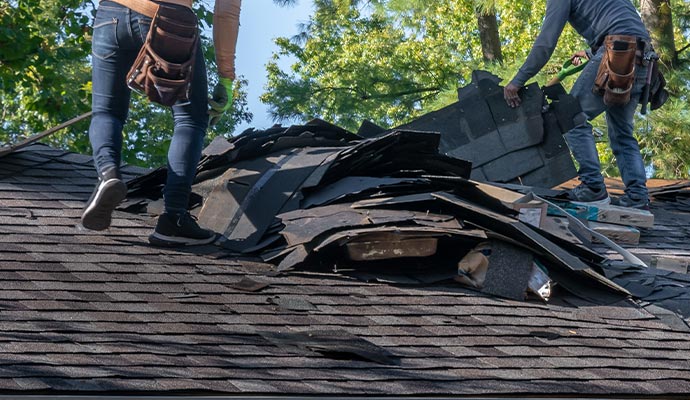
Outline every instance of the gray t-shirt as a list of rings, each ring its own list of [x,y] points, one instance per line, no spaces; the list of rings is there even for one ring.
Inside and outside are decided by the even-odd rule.
[[[542,69],[552,55],[566,22],[570,23],[579,34],[584,37],[590,46],[603,43],[605,36],[613,34],[637,36],[649,40],[649,35],[636,9],[630,0],[547,0],[545,16],[541,30],[526,60],[512,81],[514,85],[522,86]]]

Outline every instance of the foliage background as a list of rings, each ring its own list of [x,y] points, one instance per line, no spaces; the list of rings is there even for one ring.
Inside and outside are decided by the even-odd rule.
[[[420,115],[457,101],[456,87],[467,85],[472,69],[488,70],[509,81],[526,57],[540,29],[546,1],[468,0],[374,0],[368,1],[314,0],[315,14],[298,37],[277,39],[280,48],[269,65],[269,86],[262,99],[268,103],[275,118],[324,118],[356,131],[363,118],[385,127],[392,127],[406,122]],[[637,115],[636,130],[651,177],[686,178],[690,169],[690,115],[687,108],[690,77],[684,51],[689,39],[690,3],[682,0],[666,0],[672,7],[679,61],[664,68],[672,98],[663,108],[645,116]],[[552,77],[573,52],[587,47],[583,39],[568,25],[561,36],[558,46],[549,63],[535,78],[542,86]],[[495,14],[498,23],[502,60],[483,59],[477,15],[477,11]],[[594,121],[597,132],[601,133],[599,148],[605,175],[615,176],[619,174],[607,143],[605,123],[603,116]],[[275,61],[289,55],[298,59],[289,70],[281,70]],[[568,90],[575,79],[571,78],[563,84]]]
[[[0,103],[1,107],[0,144],[9,144],[69,120],[90,110],[91,82],[90,54],[91,26],[97,3],[85,1],[28,0],[12,1],[0,0]],[[172,132],[172,119],[169,109],[151,104],[138,95],[133,95],[128,122],[124,130],[123,162],[146,166],[164,165],[168,146]],[[209,133],[207,140],[233,130],[238,123],[252,119],[246,105],[246,81],[238,78],[235,88],[235,99],[233,107]],[[88,137],[88,119],[49,137],[48,142],[55,146],[86,154],[91,152]],[[211,85],[217,80],[212,44],[208,36],[212,6],[198,1],[197,13],[204,28],[203,41]]]
[[[278,50],[267,64],[268,83],[262,101],[268,104],[275,120],[307,120],[318,117],[355,131],[365,119],[385,127],[392,127],[457,101],[457,87],[464,86],[474,69],[486,69],[508,81],[524,61],[540,28],[546,2],[518,0],[311,0],[314,12],[300,34],[294,37],[277,39]],[[66,0],[0,0],[0,101],[2,116],[0,143],[12,143],[90,110],[90,32],[96,4],[88,1]],[[645,116],[637,115],[636,130],[651,176],[671,178],[687,178],[690,167],[690,116],[688,105],[690,78],[686,50],[690,42],[690,2],[683,0],[641,0],[668,4],[672,13],[677,59],[663,65],[672,97],[664,107]],[[169,111],[134,96],[125,133],[124,162],[148,166],[163,165],[172,129]],[[535,78],[541,85],[549,80],[573,51],[585,48],[585,43],[570,27],[566,27],[551,61]],[[246,80],[236,81],[234,109],[208,134],[208,140],[218,135],[227,135],[242,121],[251,121],[246,99]],[[90,153],[87,134],[88,122],[82,122],[51,137],[51,144],[82,153]],[[478,15],[496,16],[501,57],[488,61],[483,55]],[[599,147],[605,174],[615,176],[618,172],[607,144],[604,119],[600,118],[593,122],[602,135]],[[210,26],[212,1],[196,1],[198,14],[205,28]],[[204,45],[212,85],[216,79],[212,45],[205,30]],[[273,0],[276,4],[286,6],[301,0]],[[280,68],[284,59],[295,60],[289,68]],[[574,82],[572,78],[564,83],[567,88]]]

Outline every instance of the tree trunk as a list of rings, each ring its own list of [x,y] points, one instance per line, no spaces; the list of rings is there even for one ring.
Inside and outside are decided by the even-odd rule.
[[[492,12],[477,10],[478,25],[483,56],[484,60],[488,62],[497,62],[501,63],[503,61],[502,56],[500,40],[498,30],[498,25],[495,12]]]
[[[657,53],[661,56],[662,63],[671,68],[678,63],[678,56],[675,45],[671,5],[669,0],[640,0],[640,11],[644,22],[651,35],[653,44]]]

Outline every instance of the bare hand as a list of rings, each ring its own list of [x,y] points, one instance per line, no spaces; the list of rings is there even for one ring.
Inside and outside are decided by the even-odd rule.
[[[518,107],[522,102],[517,92],[522,88],[512,83],[510,83],[504,87],[504,98],[509,107],[514,108]]]
[[[587,60],[589,59],[586,52],[584,51],[576,51],[571,57],[571,61],[573,65],[577,66],[581,64],[583,58]]]

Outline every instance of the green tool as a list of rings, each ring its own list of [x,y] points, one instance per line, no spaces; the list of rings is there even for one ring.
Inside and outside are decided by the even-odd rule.
[[[546,85],[548,87],[560,83],[564,79],[569,76],[581,71],[589,61],[587,59],[583,59],[579,65],[575,65],[572,63],[572,59],[568,59],[563,65],[561,69],[554,78],[549,81]]]

